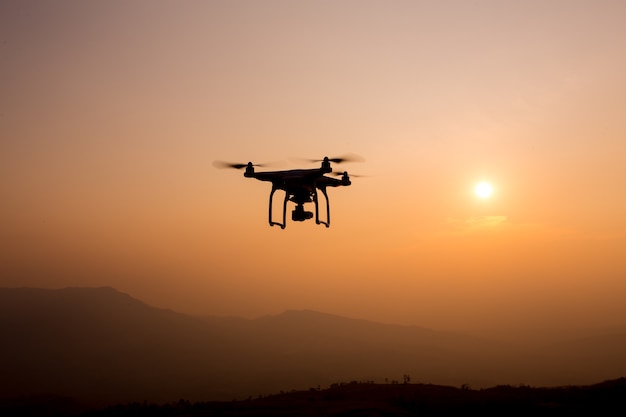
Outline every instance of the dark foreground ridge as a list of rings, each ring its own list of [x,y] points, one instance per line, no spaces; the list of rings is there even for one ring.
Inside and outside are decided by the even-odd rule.
[[[356,382],[336,384],[327,389],[312,389],[301,391],[294,391],[244,400],[200,402],[191,402],[184,399],[167,404],[135,403],[122,404],[78,413],[61,409],[62,403],[12,407],[4,406],[0,408],[2,415],[54,416],[73,415],[82,417],[135,416],[215,416],[227,417],[260,416],[274,417],[293,416],[415,416],[459,415],[463,413],[477,413],[476,415],[536,416],[573,415],[623,415],[626,410],[626,377],[592,385],[543,388],[505,385],[476,390],[465,387],[458,388],[431,384],[381,384]]]

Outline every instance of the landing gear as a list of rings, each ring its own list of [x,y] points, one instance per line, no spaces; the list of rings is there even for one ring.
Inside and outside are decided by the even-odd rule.
[[[315,216],[316,225],[323,224],[328,228],[330,224],[330,213],[328,196],[326,191],[326,187],[319,187],[326,201],[326,221],[320,219],[319,212],[318,193],[316,189],[303,191],[299,189],[295,192],[286,191],[283,202],[282,217],[282,222],[274,221],[272,216],[273,202],[273,198],[275,191],[282,188],[273,185],[269,199],[269,222],[270,226],[279,226],[284,230],[286,223],[286,209],[288,201],[294,202],[296,206],[292,212],[292,220],[300,222],[311,219]],[[304,203],[312,203],[315,205],[315,212],[306,211],[304,207]]]

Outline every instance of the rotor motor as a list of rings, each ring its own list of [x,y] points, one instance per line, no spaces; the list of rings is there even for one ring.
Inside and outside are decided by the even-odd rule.
[[[248,162],[247,166],[246,164],[246,169],[244,175],[246,177],[253,177],[254,175],[254,165],[251,163],[253,162]]]

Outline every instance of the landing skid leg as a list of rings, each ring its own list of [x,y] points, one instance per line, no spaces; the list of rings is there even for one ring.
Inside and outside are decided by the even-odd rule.
[[[283,214],[282,223],[278,222],[274,222],[272,218],[273,199],[273,195],[277,189],[278,188],[272,187],[269,200],[269,222],[270,226],[278,225],[282,228],[280,229],[284,229],[286,225],[286,209],[288,198],[288,194],[286,193],[283,204]]]
[[[330,225],[330,215],[329,202],[326,190],[325,188],[320,188],[321,191],[325,198],[326,202],[326,210],[327,212],[326,221],[323,221],[319,219],[319,209],[318,194],[316,189],[314,193],[314,197],[316,212],[316,223],[319,224],[323,224],[328,228]]]

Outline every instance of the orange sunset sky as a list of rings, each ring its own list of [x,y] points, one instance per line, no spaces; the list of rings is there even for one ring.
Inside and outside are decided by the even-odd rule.
[[[110,286],[150,304],[186,313],[256,317],[292,309],[310,309],[357,318],[484,334],[626,325],[626,2],[616,0],[464,1],[0,1],[0,287]],[[241,171],[216,169],[211,162],[283,162],[279,169],[317,167],[292,159],[340,156],[351,152],[366,160],[334,167],[366,177],[353,179],[352,187],[329,189],[332,227],[289,221],[285,231],[266,223],[270,184],[243,177]],[[494,191],[490,198],[478,199],[473,188],[481,181],[490,182]]]

